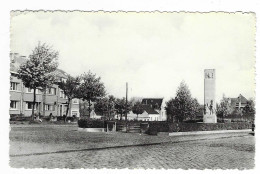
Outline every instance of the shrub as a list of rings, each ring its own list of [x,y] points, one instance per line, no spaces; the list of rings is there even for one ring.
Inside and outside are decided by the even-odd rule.
[[[147,123],[140,123],[141,134],[142,133],[147,133],[149,129],[149,124]]]

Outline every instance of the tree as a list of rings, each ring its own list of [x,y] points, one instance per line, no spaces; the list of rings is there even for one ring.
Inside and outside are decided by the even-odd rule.
[[[232,112],[232,108],[229,102],[228,97],[227,99],[223,93],[223,98],[221,99],[220,104],[217,104],[216,111],[217,116],[221,116],[223,121],[224,118],[225,117],[231,114]]]
[[[255,104],[253,99],[249,99],[247,102],[246,106],[244,107],[242,111],[244,113],[242,114],[247,114],[251,113],[254,114],[255,112]]]
[[[71,102],[74,97],[75,99],[78,95],[77,91],[80,83],[80,77],[73,77],[69,75],[68,75],[66,80],[62,80],[58,82],[58,84],[59,88],[63,90],[64,94],[68,97],[68,104],[66,112],[66,116],[65,120],[66,120],[68,115],[68,111],[69,111],[71,106],[70,105]]]
[[[143,105],[141,104],[142,103],[138,101],[133,105],[132,109],[133,113],[137,115],[137,121],[138,119],[138,115],[143,113],[144,111]]]
[[[25,87],[33,89],[33,96],[32,117],[32,121],[34,118],[34,111],[36,100],[36,90],[37,88],[41,88],[43,90],[50,86],[54,83],[55,79],[55,70],[57,69],[58,63],[57,61],[58,57],[58,52],[51,49],[48,45],[39,43],[32,52],[32,53],[33,54],[29,55],[29,59],[25,63],[21,64],[19,69],[18,70],[18,78],[21,79]]]
[[[116,99],[113,95],[109,95],[108,98],[108,107],[107,105],[108,110],[108,114],[109,120],[112,116],[113,118],[115,114],[115,103]]]
[[[82,99],[84,101],[88,101],[89,107],[89,116],[90,118],[91,108],[91,102],[94,102],[101,98],[105,96],[105,89],[104,85],[101,81],[101,78],[95,76],[97,75],[93,74],[89,71],[87,74],[85,73],[81,75],[81,80],[79,88],[79,93],[78,97]]]
[[[116,113],[120,115],[120,120],[122,120],[123,113],[124,115],[125,113],[130,111],[132,107],[132,102],[130,101],[129,100],[126,107],[126,98],[123,97],[122,99],[117,98],[115,102],[115,107]]]
[[[195,119],[197,114],[199,111],[199,104],[197,100],[197,99],[191,97],[191,95],[190,91],[184,81],[182,81],[176,93],[176,97],[171,99],[167,102],[166,103],[166,107],[165,107],[167,115],[167,119],[170,123],[171,122],[175,120],[178,122],[182,122],[185,120],[193,120]]]
[[[101,114],[103,116],[105,115],[108,109],[107,104],[108,106],[108,98],[105,97],[105,98],[98,99],[96,103],[94,105],[95,112],[98,114]]]
[[[106,115],[109,120],[114,116],[115,110],[115,100],[116,100],[114,96],[113,95],[109,95],[109,96],[104,98],[98,99],[94,106],[95,110],[96,113],[100,113],[103,117],[104,116]]]
[[[118,97],[115,102],[115,106],[116,112],[119,116],[120,113],[120,120],[122,120],[122,117],[125,110],[124,111],[125,105],[125,98],[119,99]]]

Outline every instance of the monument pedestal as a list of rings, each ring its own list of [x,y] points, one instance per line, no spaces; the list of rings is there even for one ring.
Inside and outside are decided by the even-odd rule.
[[[207,114],[203,115],[203,123],[217,123],[217,116],[214,114]]]

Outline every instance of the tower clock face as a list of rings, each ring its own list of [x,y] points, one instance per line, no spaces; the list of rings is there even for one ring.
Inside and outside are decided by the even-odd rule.
[[[205,72],[205,78],[207,79],[214,78],[214,72]]]

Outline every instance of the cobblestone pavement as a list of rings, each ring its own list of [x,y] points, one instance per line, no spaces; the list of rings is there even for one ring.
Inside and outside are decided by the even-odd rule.
[[[140,168],[154,168],[158,169],[162,168],[169,169],[175,169],[179,168],[186,169],[237,169],[250,169],[254,168],[255,144],[254,136],[245,136],[243,137],[236,137],[204,140],[180,142],[178,143],[168,143],[157,145],[131,147],[97,150],[60,153],[38,155],[22,156],[10,157],[10,166],[16,168],[90,168]]]

